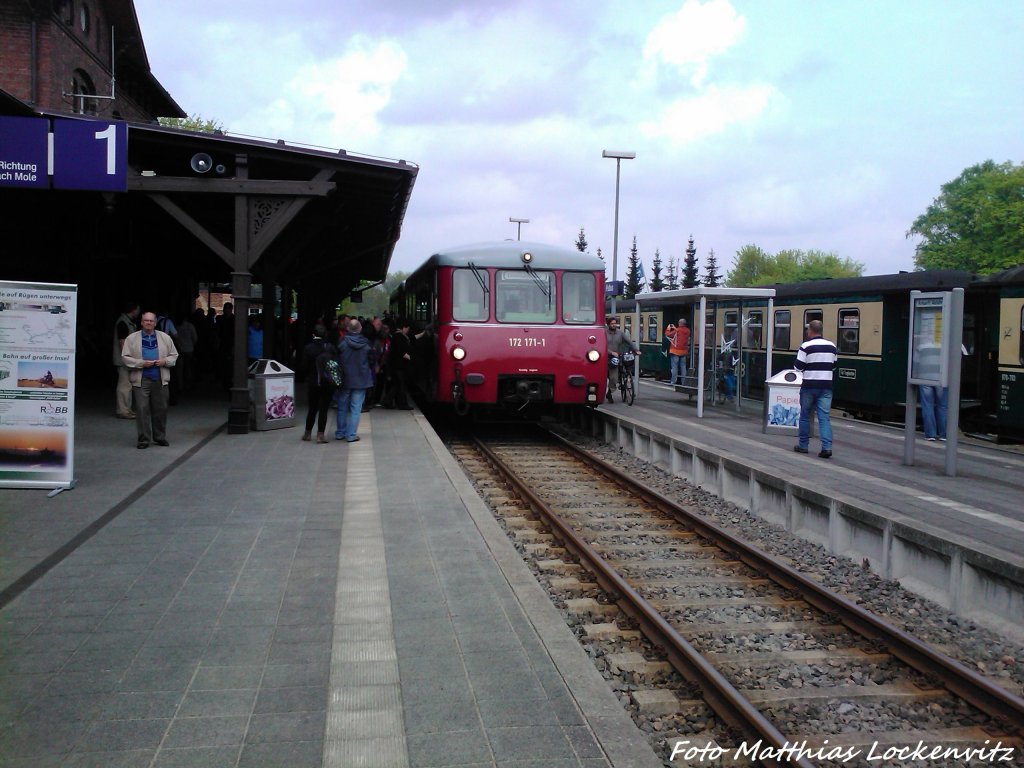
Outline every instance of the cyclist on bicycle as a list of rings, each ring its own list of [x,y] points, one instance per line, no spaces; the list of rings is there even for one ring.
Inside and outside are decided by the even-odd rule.
[[[638,343],[632,341],[624,330],[620,330],[618,326],[618,319],[614,317],[607,317],[607,330],[608,377],[606,399],[609,403],[613,402],[612,394],[619,386],[619,370],[621,363],[621,354],[624,348],[631,348],[635,353],[639,353]]]

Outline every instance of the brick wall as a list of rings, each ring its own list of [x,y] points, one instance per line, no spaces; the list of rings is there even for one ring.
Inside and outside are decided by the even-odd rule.
[[[11,7],[15,4],[0,4],[0,66],[0,88],[10,93],[23,101],[28,101],[31,95],[31,30],[30,19],[21,6]]]
[[[90,3],[91,18],[88,33],[82,34],[77,17],[72,25],[64,25],[52,14],[36,20],[37,69],[37,102],[33,102],[31,49],[32,19],[22,5],[3,3],[0,7],[0,87],[21,100],[43,110],[70,113],[75,112],[75,101],[62,94],[72,92],[74,72],[79,69],[89,75],[96,95],[109,96],[111,91],[109,22],[96,3]],[[151,121],[154,117],[131,97],[131,78],[123,78],[119,71],[116,100],[101,99],[94,102],[97,116],[102,118],[119,117],[126,120]]]

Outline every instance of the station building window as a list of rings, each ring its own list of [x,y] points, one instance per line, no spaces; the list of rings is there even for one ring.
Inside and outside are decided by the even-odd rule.
[[[453,271],[452,302],[452,316],[454,320],[464,322],[475,322],[486,321],[489,315],[487,282],[489,277],[487,270],[457,269]]]
[[[838,315],[838,338],[837,342],[838,352],[842,354],[859,354],[860,309],[850,308],[852,309],[840,309]]]
[[[783,350],[787,350],[791,348],[791,310],[776,310],[774,315],[773,344],[773,349]]]
[[[74,21],[74,8],[72,0],[54,0],[53,7],[54,12],[61,21],[67,25],[71,25]]]
[[[97,101],[94,97],[96,93],[95,87],[91,78],[86,72],[80,69],[75,69],[72,76],[72,104],[75,113],[93,115],[97,114]]]
[[[567,272],[562,275],[562,307],[563,321],[570,324],[592,324],[596,322],[596,280],[594,274],[581,272]]]

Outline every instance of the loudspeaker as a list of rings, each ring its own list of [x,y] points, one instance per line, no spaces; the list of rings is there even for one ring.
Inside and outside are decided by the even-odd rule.
[[[211,156],[205,153],[197,153],[191,157],[190,165],[193,171],[200,174],[204,174],[210,171],[213,166],[213,160]]]

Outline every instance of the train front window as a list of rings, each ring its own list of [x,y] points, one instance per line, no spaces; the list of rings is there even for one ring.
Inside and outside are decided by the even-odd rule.
[[[859,354],[860,309],[840,309],[838,313],[839,335],[837,346],[840,354]]]
[[[496,273],[495,307],[497,321],[504,323],[553,323],[556,315],[554,285],[554,276],[552,272],[531,270],[501,270]]]
[[[488,299],[487,286],[488,274],[485,269],[457,269],[453,271],[452,302],[452,314],[453,320],[463,322],[479,322],[488,320]]]
[[[597,319],[596,310],[596,283],[594,274],[579,272],[567,272],[562,275],[562,306],[563,322],[570,324],[595,324]]]
[[[790,350],[791,310],[776,310],[773,333],[773,348],[780,350]]]

